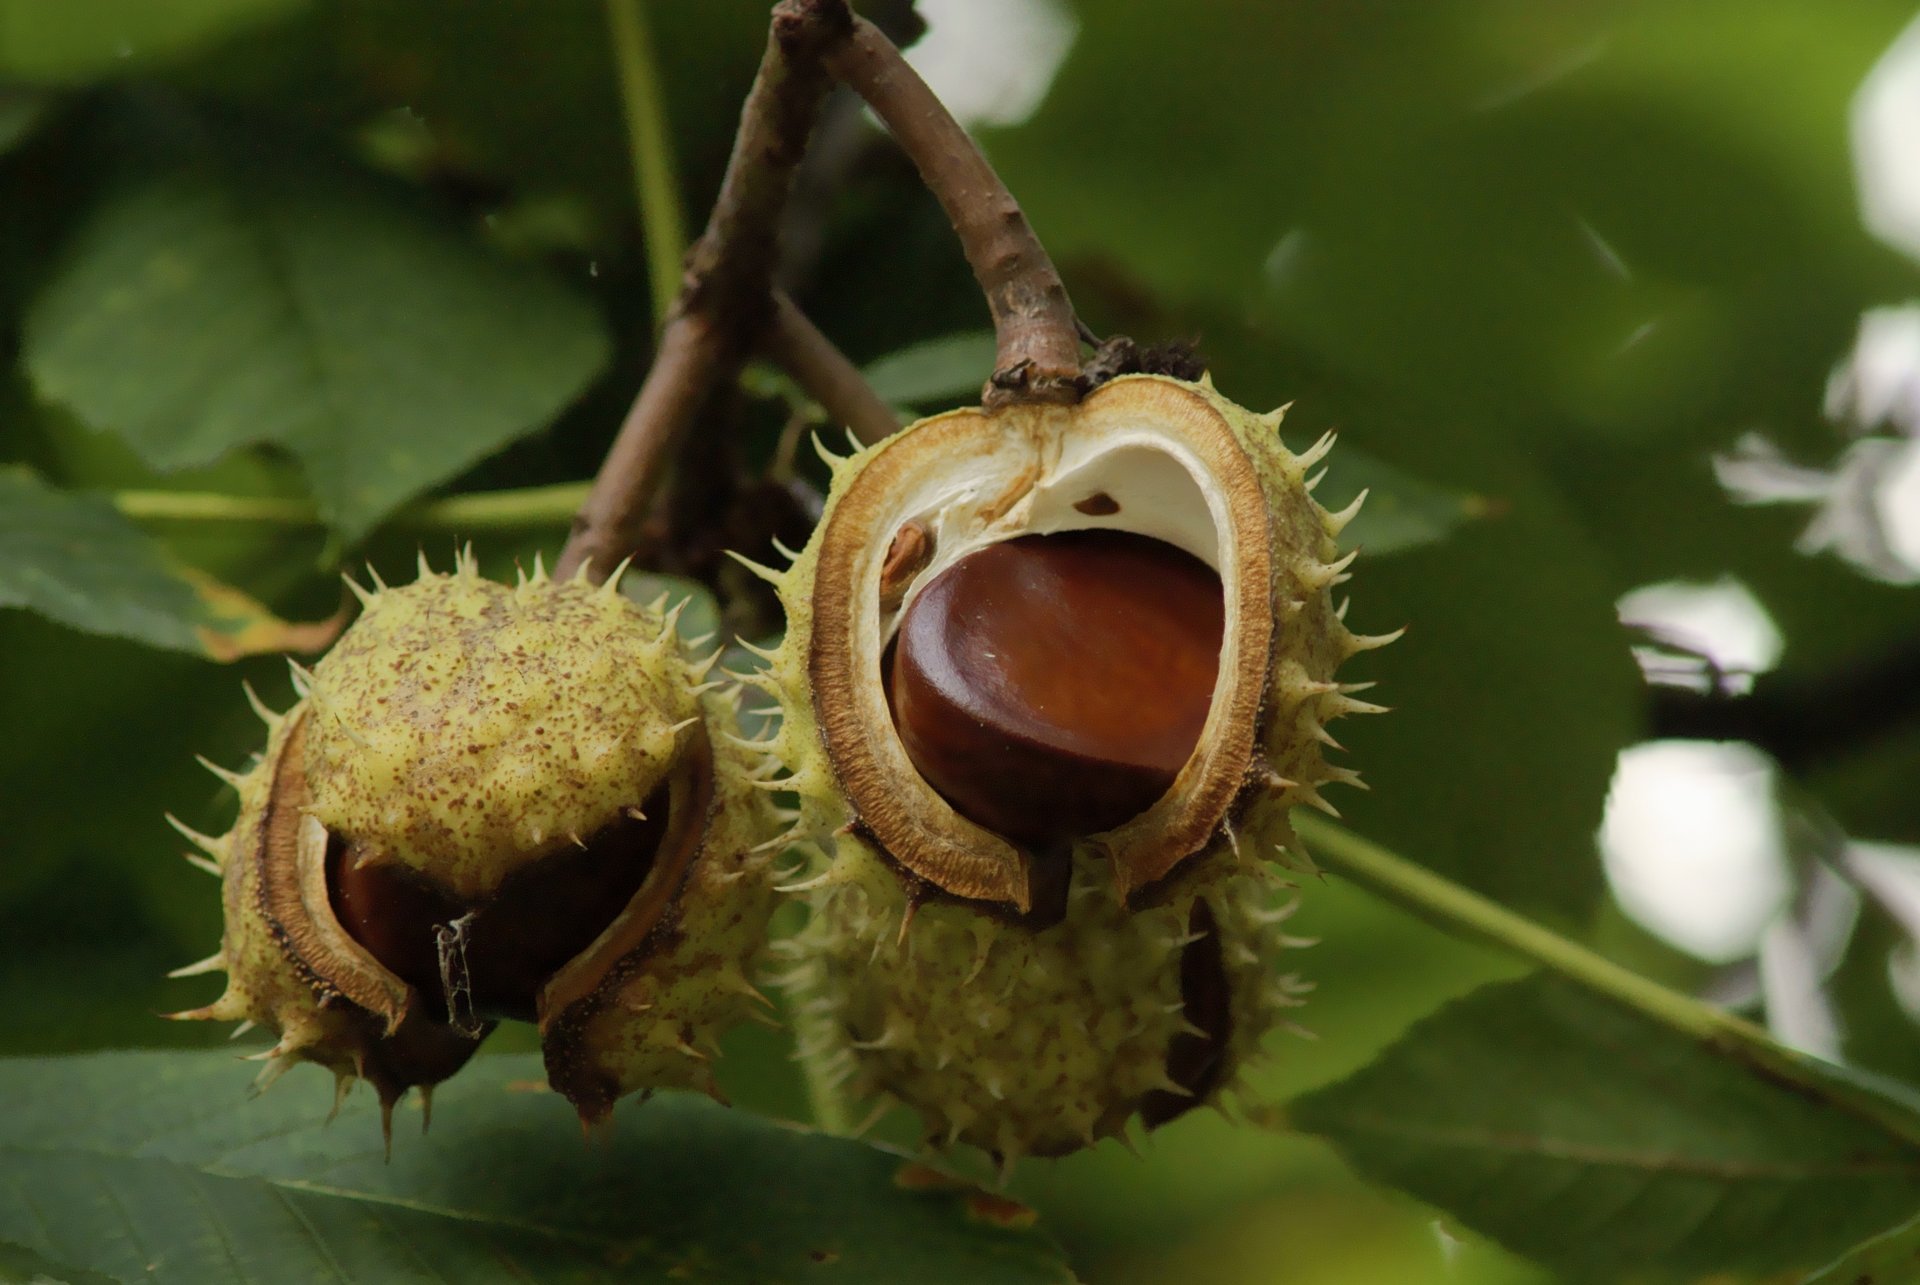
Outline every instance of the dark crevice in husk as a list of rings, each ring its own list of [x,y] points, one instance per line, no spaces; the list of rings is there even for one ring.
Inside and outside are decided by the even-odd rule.
[[[1141,1101],[1140,1116],[1149,1129],[1167,1123],[1203,1102],[1219,1085],[1226,1069],[1226,1058],[1232,1027],[1232,986],[1225,969],[1223,947],[1214,914],[1205,899],[1196,899],[1189,914],[1188,932],[1197,937],[1183,948],[1180,958],[1180,986],[1183,1017],[1203,1034],[1182,1031],[1169,1042],[1166,1066],[1168,1076],[1186,1092],[1154,1090]]]
[[[434,1086],[461,1069],[495,1027],[491,1022],[482,1025],[477,1035],[467,1036],[446,1025],[417,1014],[409,1017],[393,1035],[382,1035],[377,1021],[363,1010],[356,1010],[356,1017],[367,1038],[356,1070],[373,1085],[384,1106],[392,1106],[411,1086]]]
[[[619,1004],[619,993],[653,954],[678,940],[678,898],[696,861],[700,858],[717,808],[713,749],[704,724],[695,724],[690,730],[682,761],[671,779],[667,823],[646,881],[594,942],[549,981],[540,994],[539,1017],[545,1063],[551,1086],[567,1098],[588,1124],[606,1118],[623,1088],[594,1063],[584,1044],[589,1026],[609,1005]]]

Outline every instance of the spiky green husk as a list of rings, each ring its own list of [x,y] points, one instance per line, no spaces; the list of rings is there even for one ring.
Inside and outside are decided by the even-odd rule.
[[[1360,505],[1329,513],[1311,495],[1329,438],[1296,456],[1279,440],[1280,411],[1258,416],[1218,396],[1210,384],[1138,375],[1115,380],[1088,398],[1197,398],[1227,425],[1266,503],[1274,628],[1248,778],[1198,853],[1175,852],[1173,873],[1132,911],[1114,898],[1112,868],[1096,838],[1079,843],[1073,852],[1075,892],[1066,921],[1038,932],[982,911],[932,902],[919,909],[902,946],[894,943],[908,902],[900,874],[862,838],[857,815],[826,752],[809,676],[819,532],[785,572],[758,568],[779,590],[789,625],[783,644],[753,681],[779,698],[785,719],[770,744],[801,807],[799,830],[832,854],[826,875],[808,887],[813,922],[797,945],[804,961],[791,975],[797,1001],[827,1016],[807,1053],[832,1065],[864,1093],[893,1095],[919,1112],[935,1140],[973,1142],[1005,1156],[1066,1149],[1116,1129],[1164,1079],[1169,1042],[1188,1025],[1179,1003],[1180,943],[1194,899],[1203,898],[1216,915],[1232,984],[1234,1013],[1221,1082],[1230,1082],[1300,987],[1274,970],[1279,936],[1263,860],[1309,866],[1287,816],[1301,802],[1332,812],[1320,790],[1329,783],[1361,784],[1356,773],[1327,763],[1328,723],[1348,714],[1380,712],[1334,678],[1343,661],[1393,639],[1349,631],[1331,592],[1349,577],[1336,539]],[[834,483],[819,531],[826,531],[854,480],[890,450],[912,450],[915,438],[949,418],[980,414],[967,409],[922,422],[847,458],[828,456]],[[1042,443],[1069,421],[1069,411],[1036,407],[1011,410],[1006,432]],[[1048,447],[1035,450],[1044,485]]]
[[[754,783],[766,770],[764,755],[730,734],[714,737],[715,798],[705,841],[668,913],[652,931],[649,950],[611,978],[595,1001],[546,1031],[549,1074],[589,1119],[603,1114],[615,1097],[658,1088],[691,1088],[719,1098],[712,1067],[721,1034],[742,1021],[762,1016],[768,1000],[753,986],[776,899],[769,866],[787,839],[771,801]],[[732,726],[737,690],[702,698],[710,726]]]
[[[425,1091],[461,1067],[480,1042],[417,1016],[381,1016],[353,1003],[309,966],[265,908],[268,902],[266,865],[256,857],[271,845],[285,848],[289,803],[276,804],[275,793],[290,745],[304,733],[305,704],[276,715],[254,698],[254,706],[269,726],[268,743],[251,770],[240,775],[215,769],[239,794],[239,812],[234,826],[219,839],[197,833],[168,818],[200,851],[188,859],[221,877],[224,924],[221,946],[215,955],[169,974],[181,978],[224,969],[228,980],[221,997],[206,1006],[172,1015],[177,1019],[239,1021],[235,1036],[260,1025],[278,1037],[270,1048],[251,1057],[264,1063],[256,1088],[269,1087],[289,1068],[305,1060],[324,1067],[335,1075],[335,1109],[356,1079],[367,1079],[378,1093],[385,1121],[406,1089],[418,1085]],[[272,827],[279,827],[279,838],[269,838]]]
[[[1008,1164],[1025,1155],[1057,1155],[1124,1132],[1151,1094],[1172,1094],[1179,1107],[1213,1103],[1237,1087],[1228,1076],[1206,1087],[1197,1101],[1166,1070],[1176,1039],[1203,1036],[1183,1008],[1180,962],[1196,902],[1204,902],[1216,924],[1233,1015],[1220,1056],[1235,1075],[1306,988],[1274,967],[1292,898],[1269,869],[1216,853],[1178,875],[1155,907],[1128,911],[1113,894],[1110,864],[1084,853],[1077,858],[1074,888],[1064,920],[1037,933],[958,904],[929,903],[911,914],[899,880],[883,860],[858,841],[842,841],[824,882],[811,891],[811,922],[791,948],[797,962],[787,981],[810,1011],[813,1040],[801,1052],[863,1097],[891,1096],[917,1109],[930,1143],[978,1145]]]
[[[328,1000],[328,992],[298,966],[275,936],[270,922],[257,909],[263,902],[262,870],[241,855],[263,847],[273,781],[290,734],[298,727],[302,710],[297,706],[282,716],[261,709],[270,729],[266,747],[250,771],[227,778],[238,794],[239,812],[233,828],[218,838],[198,834],[173,821],[222,879],[224,926],[220,950],[212,957],[174,971],[170,976],[181,977],[224,970],[228,980],[222,995],[211,1004],[175,1015],[187,1019],[242,1022],[244,1030],[260,1024],[278,1036],[276,1043],[263,1057],[262,1088],[300,1060],[314,1061],[348,1081],[364,1066],[368,1046],[367,1028],[356,1013]]]
[[[369,596],[362,615],[314,670],[307,699],[315,715],[306,758],[315,814],[332,833],[353,837],[358,860],[406,864],[462,898],[488,895],[514,870],[605,826],[662,780],[680,752],[684,730],[699,714],[694,679],[674,634],[611,588],[581,582],[557,583],[541,574],[510,587],[464,571]]]
[[[217,839],[175,824],[201,851],[189,859],[222,877],[225,924],[220,952],[174,975],[226,970],[228,985],[217,1001],[179,1016],[263,1025],[277,1034],[263,1082],[303,1059],[332,1069],[344,1090],[356,1076],[373,1080],[387,1106],[411,1084],[429,1085],[454,1071],[476,1044],[413,1010],[403,1023],[354,1004],[300,952],[299,938],[268,915],[263,859],[282,761],[297,734],[310,796],[299,810],[353,841],[367,859],[403,862],[457,892],[485,894],[511,871],[597,830],[651,794],[682,760],[697,724],[712,751],[712,795],[694,859],[642,952],[618,962],[600,988],[552,1019],[565,1055],[548,1063],[584,1113],[601,1114],[616,1096],[657,1087],[712,1087],[709,1051],[719,1032],[753,1011],[748,976],[761,949],[774,900],[768,869],[777,814],[752,781],[766,773],[764,756],[733,735],[737,688],[705,679],[714,659],[686,655],[671,616],[630,603],[611,586],[551,582],[540,570],[513,588],[483,580],[465,557],[453,576],[423,572],[415,584],[363,594],[364,614],[311,673],[294,668],[302,699],[283,715],[253,703],[270,730],[266,749],[248,773],[217,771],[240,795],[236,825]],[[332,943],[359,952],[323,909]]]

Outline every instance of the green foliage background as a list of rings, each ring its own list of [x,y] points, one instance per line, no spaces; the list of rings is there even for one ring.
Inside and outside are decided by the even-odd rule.
[[[517,1279],[649,1279],[1036,1280],[1247,1282],[1799,1281],[1876,1235],[1820,1281],[1920,1280],[1920,1125],[1865,1121],[1841,1090],[1784,1087],[1695,1039],[1442,932],[1338,879],[1308,880],[1296,925],[1321,943],[1291,961],[1319,990],[1256,1080],[1270,1106],[1250,1120],[1185,1119],[1134,1157],[1112,1147],[1023,1169],[1012,1191],[1039,1212],[1038,1230],[983,1223],[958,1196],[901,1192],[885,1154],[749,1119],[806,1119],[784,1036],[742,1031],[720,1070],[734,1114],[683,1103],[623,1106],[615,1152],[579,1147],[564,1112],[509,1089],[535,1072],[503,1057],[450,1084],[430,1144],[403,1132],[384,1168],[364,1100],[325,1133],[326,1077],[299,1072],[258,1103],[225,1058],[104,1051],[212,1045],[224,1034],[156,1020],[206,994],[163,973],[212,949],[220,910],[160,816],[217,833],[231,804],[192,756],[236,764],[258,744],[239,680],[287,704],[285,666],[261,656],[341,607],[337,572],[368,562],[391,580],[469,537],[492,574],[560,547],[566,502],[464,518],[441,499],[589,478],[649,356],[648,279],[604,9],[585,0],[0,0],[0,607],[0,693],[0,1054],[0,1280]],[[1786,633],[1780,683],[1824,680],[1920,633],[1920,594],[1793,551],[1805,510],[1731,505],[1707,462],[1751,428],[1813,462],[1840,449],[1820,396],[1864,309],[1914,298],[1920,272],[1863,231],[1846,141],[1851,95],[1915,10],[1893,0],[1452,0],[1394,5],[1325,0],[1077,0],[1078,37],[1036,116],[983,136],[1096,331],[1200,338],[1220,389],[1257,409],[1291,400],[1289,443],[1341,430],[1332,493],[1371,485],[1353,623],[1409,636],[1367,663],[1394,715],[1341,731],[1374,790],[1339,800],[1352,829],[1661,983],[1692,988],[1703,969],[1637,931],[1607,900],[1593,839],[1617,751],[1647,734],[1647,697],[1614,601],[1649,580],[1741,575]],[[830,195],[803,193],[795,294],[896,404],[926,410],[969,399],[987,365],[979,300],[940,215],[905,163],[848,116],[836,127],[853,158]],[[765,3],[648,4],[688,220],[705,212],[764,36]],[[1798,785],[1853,836],[1920,843],[1920,724],[1811,763]],[[1854,1063],[1890,1081],[1920,1082],[1920,1037],[1884,981],[1896,927],[1871,915],[1835,982]],[[779,379],[753,370],[742,423],[757,468],[790,413]],[[480,1159],[520,1173],[490,1205],[447,1177]],[[682,1184],[646,1172],[686,1147],[705,1159]],[[720,1252],[740,1224],[769,1259]],[[183,518],[167,495],[233,499]],[[739,1219],[685,1212],[738,1200]]]

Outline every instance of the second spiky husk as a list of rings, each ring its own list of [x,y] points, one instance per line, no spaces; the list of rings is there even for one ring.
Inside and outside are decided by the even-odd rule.
[[[1279,441],[1280,412],[1259,416],[1224,399],[1208,383],[1135,375],[1102,386],[1077,407],[1025,406],[939,415],[833,465],[834,483],[819,531],[786,571],[760,569],[780,590],[789,631],[757,682],[780,699],[785,718],[772,745],[804,814],[800,829],[832,855],[800,890],[813,912],[790,979],[813,1016],[809,1052],[861,1093],[895,1097],[920,1113],[934,1142],[973,1142],[1003,1157],[1060,1152],[1121,1131],[1130,1117],[1154,1126],[1230,1086],[1303,987],[1279,969],[1280,935],[1270,859],[1307,866],[1287,815],[1299,803],[1331,810],[1322,789],[1360,779],[1327,759],[1333,720],[1378,711],[1335,673],[1352,656],[1392,641],[1351,632],[1332,594],[1349,576],[1338,537],[1359,506],[1331,513],[1312,498],[1327,439],[1296,455]],[[1065,909],[1045,901],[1061,856],[1033,853],[959,816],[915,770],[893,726],[880,659],[915,584],[992,540],[1103,527],[1152,536],[1206,561],[1221,577],[1227,615],[1214,706],[1191,759],[1162,800],[1125,825],[1072,843]],[[1189,984],[1211,968],[1211,987]]]
[[[512,588],[480,578],[469,557],[448,577],[423,569],[415,584],[363,594],[364,615],[310,674],[295,667],[301,700],[283,715],[257,705],[270,727],[266,750],[248,773],[221,773],[240,794],[236,825],[218,839],[185,830],[223,880],[226,923],[220,952],[182,974],[226,969],[229,985],[217,1001],[179,1016],[264,1024],[280,1037],[267,1056],[270,1076],[303,1059],[374,1083],[386,1109],[411,1085],[429,1086],[459,1069],[488,1027],[460,1019],[453,992],[432,1003],[351,936],[336,917],[329,863],[344,859],[395,868],[453,894],[486,895],[527,865],[586,844],[605,828],[643,820],[642,803],[671,809],[637,893],[589,945],[543,984],[538,1014],[551,1082],[591,1121],[604,1116],[619,1095],[668,1086],[715,1090],[710,1064],[718,1034],[757,1002],[750,980],[773,901],[767,867],[780,822],[755,782],[765,759],[733,734],[737,689],[706,677],[714,657],[690,658],[669,613],[631,603],[612,584],[554,583],[539,571]]]
[[[1280,927],[1293,909],[1291,891],[1272,870],[1221,854],[1201,861],[1167,885],[1154,906],[1129,909],[1114,896],[1109,866],[1081,857],[1065,917],[1039,931],[960,904],[912,905],[894,872],[870,850],[843,843],[832,864],[810,887],[811,922],[788,950],[795,960],[788,981],[806,1010],[811,1041],[801,1051],[829,1081],[862,1097],[902,1101],[918,1111],[929,1143],[944,1147],[963,1141],[986,1149],[1005,1167],[1026,1155],[1059,1155],[1108,1137],[1124,1138],[1136,1116],[1151,1126],[1234,1093],[1260,1045],[1307,990],[1299,979],[1274,967],[1288,939]]]

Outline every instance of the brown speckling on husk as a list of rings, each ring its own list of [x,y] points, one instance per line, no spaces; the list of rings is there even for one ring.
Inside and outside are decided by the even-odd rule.
[[[181,974],[225,969],[229,984],[218,1001],[177,1016],[260,1023],[278,1034],[263,1081],[302,1059],[374,1084],[386,1109],[412,1085],[430,1086],[458,1070],[499,1018],[538,1022],[552,1082],[589,1119],[602,1118],[620,1095],[661,1087],[712,1088],[711,1060],[718,1033],[751,1009],[753,971],[772,906],[768,850],[780,845],[780,820],[754,781],[765,772],[761,754],[732,733],[736,690],[705,679],[713,658],[689,659],[668,616],[583,580],[555,584],[539,571],[512,587],[481,579],[465,558],[452,576],[423,572],[413,585],[363,594],[364,614],[310,674],[295,668],[301,701],[283,716],[257,705],[271,732],[258,766],[231,778],[241,796],[239,818],[225,837],[190,836],[223,879],[226,924],[220,953]]]
[[[1321,789],[1359,777],[1326,761],[1332,720],[1377,710],[1334,674],[1352,656],[1392,640],[1349,631],[1334,591],[1349,577],[1337,538],[1359,505],[1331,514],[1311,497],[1326,440],[1295,456],[1279,440],[1280,414],[1256,415],[1225,400],[1206,382],[1142,373],[1149,359],[1116,345],[1078,406],[1014,405],[936,415],[833,465],[834,485],[816,536],[786,572],[762,569],[780,590],[789,630],[760,684],[781,699],[785,719],[772,745],[803,808],[802,830],[831,851],[800,888],[811,909],[789,983],[814,1016],[812,1058],[863,1094],[894,1097],[918,1111],[933,1143],[971,1142],[1002,1158],[1064,1152],[1219,1101],[1305,987],[1277,970],[1290,894],[1270,862],[1302,860],[1287,815],[1298,804],[1327,808]],[[1001,701],[1008,723],[978,721],[1016,675],[1085,667],[1086,657],[1050,650],[1079,626],[1072,613],[1034,609],[1048,642],[1008,630],[995,638],[1013,650],[953,648],[900,686],[898,652],[915,639],[905,624],[923,600],[1011,618],[1007,595],[1058,584],[1068,541],[1098,541],[1105,553],[1076,565],[1150,565],[1134,545],[1166,545],[1216,576],[1222,614],[1217,646],[1202,639],[1201,720],[1145,810],[1060,837],[1060,817],[1107,785],[1108,760],[1133,772],[1138,743],[1052,750],[1035,716],[1050,688]],[[1039,540],[996,562],[1026,577],[958,589],[954,567],[979,552]],[[1013,793],[981,799],[977,779],[943,789],[934,782],[954,764],[996,765]],[[1115,697],[1061,683],[1061,709]],[[904,727],[923,691],[922,707],[961,726]],[[952,694],[974,668],[982,674],[982,705]],[[1116,692],[1122,704],[1159,698],[1152,679]],[[1098,581],[1101,604],[1125,603],[1128,582]],[[1062,784],[1021,779],[1028,761]],[[1151,359],[1191,374],[1180,351]]]

